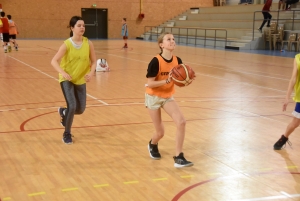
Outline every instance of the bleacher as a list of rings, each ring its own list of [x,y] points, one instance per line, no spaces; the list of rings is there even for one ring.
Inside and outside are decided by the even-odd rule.
[[[156,27],[146,27],[146,32],[141,36],[146,40],[157,40],[158,35],[163,32],[166,31],[173,33],[176,39],[177,43],[205,46],[225,47],[232,49],[264,49],[264,43],[262,35],[258,30],[263,20],[263,16],[261,12],[263,4],[243,4],[231,5],[228,0],[227,0],[225,6],[210,7],[204,8],[193,8],[171,19]],[[292,25],[294,30],[300,30],[300,3],[291,10],[299,10],[294,13],[294,26],[293,23],[293,11],[277,11],[278,4],[274,2],[271,9],[272,21],[278,21],[279,25],[283,26],[286,34],[283,38],[288,38],[289,32],[288,30],[292,30]],[[253,25],[254,11],[255,13],[255,20]],[[257,3],[263,0],[256,0]],[[264,29],[268,29],[265,24]]]

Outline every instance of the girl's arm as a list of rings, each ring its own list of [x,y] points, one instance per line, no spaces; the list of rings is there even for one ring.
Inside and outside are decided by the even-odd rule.
[[[59,64],[59,60],[61,60],[61,59],[65,54],[67,50],[67,48],[65,44],[62,44],[59,49],[58,51],[52,59],[51,62],[51,64],[57,72],[61,74],[65,79],[70,81],[73,78],[61,68]]]
[[[285,100],[283,104],[283,111],[286,111],[287,106],[291,95],[293,91],[296,81],[298,72],[298,65],[296,61],[296,59],[294,59],[294,64],[292,76],[289,83],[288,89],[286,95]]]
[[[170,71],[169,74],[168,79],[164,80],[157,81],[156,82],[155,77],[150,77],[147,79],[147,83],[146,86],[150,88],[153,88],[165,85],[165,84],[169,84],[172,80],[172,74]]]
[[[124,27],[124,36],[126,36],[127,28],[127,23]]]
[[[90,54],[91,68],[90,73],[88,73],[85,77],[85,79],[87,82],[91,80],[95,71],[96,67],[96,59],[94,47],[92,42],[90,41],[89,40]]]

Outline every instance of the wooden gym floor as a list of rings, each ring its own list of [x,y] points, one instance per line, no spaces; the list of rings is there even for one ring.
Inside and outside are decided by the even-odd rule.
[[[57,79],[57,74],[49,62],[62,43],[62,40],[53,41],[25,40],[19,42],[21,50],[5,54],[0,51],[0,196],[2,200],[23,201],[61,201],[142,201],[146,200],[165,201],[215,201],[294,200],[300,200],[300,174],[298,166],[300,162],[300,141],[298,128],[290,138],[294,148],[288,146],[280,151],[273,151],[273,145],[284,131],[294,108],[293,100],[284,114],[281,110],[282,103],[292,70],[293,58],[282,57],[182,46],[178,45],[175,54],[196,71],[196,80],[187,88],[176,88],[175,98],[180,106],[187,121],[184,151],[186,158],[194,163],[193,167],[179,169],[173,168],[173,159],[175,144],[175,126],[171,119],[163,112],[166,134],[159,144],[162,160],[153,160],[149,157],[147,146],[154,129],[146,108],[143,106],[145,77],[148,63],[159,51],[157,44],[153,42],[130,40],[128,50],[121,49],[123,42],[119,40],[94,41],[97,58],[107,58],[111,72],[97,72],[92,82],[87,84],[88,99],[85,113],[75,117],[72,133],[75,137],[73,145],[64,145],[61,140],[64,129],[60,126],[57,108],[66,105]]]

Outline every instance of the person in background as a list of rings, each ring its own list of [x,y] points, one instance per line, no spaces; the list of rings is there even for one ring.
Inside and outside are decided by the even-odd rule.
[[[296,3],[300,1],[298,0],[286,0],[286,10],[291,10],[291,5]]]
[[[3,37],[3,44],[4,52],[6,53],[11,51],[11,48],[9,42],[9,24],[8,20],[5,16],[5,12],[1,11],[3,12],[0,13],[1,17],[0,19],[2,23],[2,27],[0,27],[0,33],[2,33]]]
[[[126,18],[123,18],[122,21],[122,30],[121,34],[123,38],[124,42],[124,44],[123,48],[128,48],[127,42],[128,36],[128,29],[126,21]]]
[[[258,27],[259,32],[262,33],[262,30],[266,22],[268,22],[267,27],[270,27],[270,22],[272,18],[272,15],[268,12],[270,12],[270,8],[272,4],[272,0],[267,0],[264,6],[263,7],[262,12],[264,19],[260,27],[259,29]]]
[[[16,51],[18,51],[18,45],[16,41],[16,35],[19,34],[16,23],[13,21],[11,15],[7,15],[7,16],[9,23],[9,36],[10,42],[12,42],[14,46]]]
[[[96,70],[98,72],[103,72],[110,71],[110,68],[109,67],[106,59],[100,58],[102,59],[98,59],[97,61]]]

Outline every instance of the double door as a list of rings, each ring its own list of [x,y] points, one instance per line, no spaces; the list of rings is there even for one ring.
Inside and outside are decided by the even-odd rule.
[[[81,11],[82,17],[85,23],[85,32],[84,36],[85,36],[90,39],[107,39],[108,37],[108,23],[107,19],[108,15],[108,10],[106,9],[83,8],[82,8]]]

